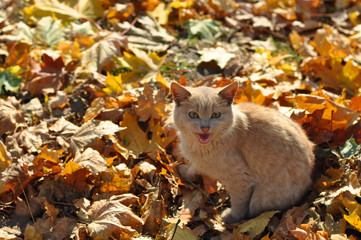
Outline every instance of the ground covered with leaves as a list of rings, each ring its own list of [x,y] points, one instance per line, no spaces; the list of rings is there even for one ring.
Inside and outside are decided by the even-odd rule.
[[[0,6],[0,239],[264,239],[361,239],[361,221],[361,146],[361,95],[361,0],[296,0],[223,1],[219,0],[138,0],[134,1],[92,0],[2,0]],[[179,177],[175,167],[183,159],[177,152],[175,131],[165,126],[165,121],[172,107],[169,86],[170,81],[177,81],[182,85],[220,87],[237,80],[240,84],[235,103],[249,101],[276,108],[302,125],[310,138],[317,146],[315,152],[316,162],[313,187],[300,204],[290,209],[267,212],[255,218],[231,225],[222,223],[220,214],[230,203],[226,190],[216,180],[204,177],[195,183],[187,183]]]

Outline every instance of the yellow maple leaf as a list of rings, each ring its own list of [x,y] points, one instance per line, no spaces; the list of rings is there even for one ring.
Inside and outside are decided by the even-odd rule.
[[[160,119],[161,118],[165,116],[166,101],[166,97],[164,91],[154,91],[147,83],[144,87],[144,89],[143,94],[139,96],[138,103],[139,107],[137,110],[137,115],[140,116],[140,121],[146,121],[150,118]]]
[[[360,215],[359,215],[357,210],[353,211],[352,210],[351,214],[348,215],[344,214],[344,217],[347,222],[354,227],[359,231],[361,231],[361,222]]]
[[[109,95],[112,94],[119,95],[123,90],[123,84],[121,74],[117,75],[119,76],[114,76],[108,73],[107,75],[106,82],[105,80],[107,88],[103,88],[103,90],[104,92]]]
[[[5,145],[0,141],[0,172],[4,171],[12,162],[10,158],[8,153],[7,153]]]
[[[127,178],[122,177],[118,176],[120,175],[114,174],[111,180],[112,181],[108,181],[103,185],[101,186],[100,190],[103,192],[117,192],[124,193],[129,191],[131,185],[131,180]]]
[[[65,167],[61,174],[62,175],[71,174],[78,170],[82,169],[82,167],[78,164],[76,162],[70,161],[67,163],[66,163]]]
[[[121,127],[126,127],[126,129],[121,130],[119,134],[121,139],[122,139],[122,144],[129,152],[127,157],[130,155],[134,155],[136,156],[140,154],[145,151],[146,148],[149,143],[149,141],[147,138],[146,133],[142,130],[140,128],[137,121],[137,116],[132,114],[127,111],[124,115],[123,120],[120,124]]]
[[[136,115],[129,112],[125,112],[123,120],[120,124],[121,127],[126,127],[126,129],[121,130],[119,134],[123,145],[129,152],[126,158],[130,155],[137,156],[142,153],[155,151],[158,152],[164,152],[164,148],[174,139],[174,136],[164,136],[165,131],[163,127],[159,123],[155,124],[154,120],[152,118],[149,124],[149,129],[146,133],[139,127],[138,123],[138,119]],[[149,140],[148,136],[152,136]]]

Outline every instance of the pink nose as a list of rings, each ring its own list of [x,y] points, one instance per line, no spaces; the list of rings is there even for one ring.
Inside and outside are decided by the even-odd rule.
[[[208,132],[210,128],[208,127],[201,127],[202,131],[205,133],[207,133]]]

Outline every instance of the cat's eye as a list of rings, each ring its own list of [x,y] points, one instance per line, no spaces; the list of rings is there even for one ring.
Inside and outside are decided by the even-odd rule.
[[[199,114],[195,112],[192,111],[188,113],[189,117],[192,118],[199,118]]]
[[[213,114],[212,112],[211,118],[220,118],[221,114],[220,112],[214,112]]]

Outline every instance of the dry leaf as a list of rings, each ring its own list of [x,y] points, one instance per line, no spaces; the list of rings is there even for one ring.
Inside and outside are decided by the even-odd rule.
[[[3,135],[4,133],[14,131],[17,125],[21,123],[25,123],[24,113],[20,106],[20,101],[16,100],[16,98],[14,97],[8,97],[6,101],[0,98],[0,127],[1,125],[0,131],[0,135]]]
[[[111,198],[110,200],[104,200],[96,201],[90,206],[83,206],[78,205],[83,213],[79,217],[85,221],[90,222],[87,226],[88,232],[89,230],[89,235],[95,239],[104,239],[121,234],[128,236],[127,239],[141,232],[143,220],[133,213],[130,208],[123,205],[119,200]]]

